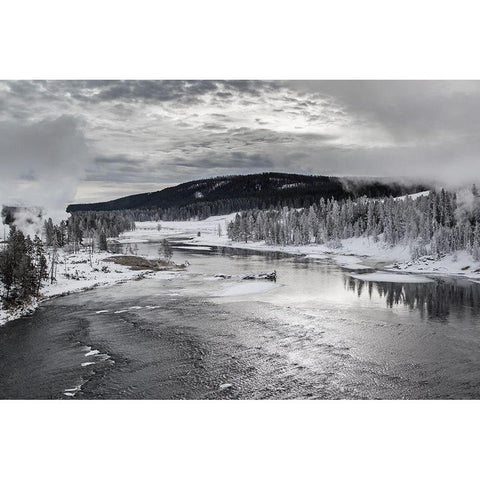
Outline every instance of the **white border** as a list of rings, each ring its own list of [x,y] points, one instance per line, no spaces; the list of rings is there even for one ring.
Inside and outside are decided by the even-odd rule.
[[[240,3],[217,0],[163,2],[148,0],[87,0],[71,3],[60,0],[27,1],[18,0],[2,4],[0,79],[63,78],[167,79],[215,78],[294,79],[401,78],[479,79],[478,50],[479,38],[477,2],[466,0],[447,1],[443,0],[406,0],[395,2],[382,0],[290,1],[244,0]]]
[[[276,479],[331,478],[380,479],[433,478],[438,479],[469,478],[477,469],[477,450],[476,433],[479,427],[478,402],[422,401],[98,401],[59,401],[15,402],[0,402],[3,424],[7,423],[8,435],[0,435],[3,478],[103,478],[126,479],[161,478],[216,479]]]
[[[81,2],[17,0],[1,6],[2,26],[0,30],[0,79],[62,78],[219,78],[288,79],[399,78],[443,78],[480,79],[478,13],[473,1],[341,1],[329,2],[311,1],[180,1],[174,2],[85,0]],[[297,402],[70,402],[1,402],[0,471],[3,478],[187,478],[300,478],[465,478],[477,470],[474,460],[477,456],[478,402]]]

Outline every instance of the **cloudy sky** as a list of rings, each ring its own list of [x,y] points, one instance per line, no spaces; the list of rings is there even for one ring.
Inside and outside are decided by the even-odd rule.
[[[433,180],[451,185],[480,181],[480,82],[445,81],[26,81],[0,81],[0,203],[27,202],[63,209],[67,202],[102,201],[129,194],[155,190],[193,179],[238,173],[274,171],[334,175],[370,175]]]

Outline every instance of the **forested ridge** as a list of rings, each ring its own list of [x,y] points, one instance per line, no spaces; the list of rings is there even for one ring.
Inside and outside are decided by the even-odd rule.
[[[364,195],[370,197],[396,196],[426,190],[422,185],[404,185],[377,179],[350,180],[335,177],[274,173],[257,174],[220,177],[189,182],[155,192],[129,196],[107,202],[87,204],[68,205],[67,212],[96,211],[131,211],[136,221],[161,220],[189,220],[193,218],[203,219],[213,215],[222,215],[242,210],[290,207],[297,208],[306,207],[319,202],[321,198],[357,198]]]

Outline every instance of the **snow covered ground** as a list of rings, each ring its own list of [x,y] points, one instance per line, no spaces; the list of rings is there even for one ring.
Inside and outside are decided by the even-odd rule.
[[[464,250],[437,259],[427,256],[414,262],[410,260],[410,248],[401,244],[391,248],[379,241],[364,237],[344,239],[340,248],[332,248],[325,245],[285,246],[276,246],[268,245],[263,242],[233,242],[227,236],[227,225],[236,217],[234,213],[229,215],[213,216],[201,221],[183,221],[137,222],[135,231],[122,234],[119,239],[120,243],[141,242],[155,242],[167,237],[181,236],[183,242],[193,249],[208,251],[211,246],[225,246],[262,251],[275,251],[304,256],[307,258],[331,261],[352,272],[370,270],[376,281],[393,281],[391,276],[385,276],[385,270],[400,273],[432,275],[456,275],[480,281],[480,262],[476,261]],[[105,252],[93,254],[91,265],[89,254],[84,251],[76,254],[61,252],[57,272],[57,282],[53,284],[46,284],[41,291],[43,299],[105,285],[110,285],[146,275],[157,276],[170,276],[172,272],[131,271],[128,267],[103,261],[113,255]],[[17,318],[34,310],[39,303],[35,303],[13,312],[6,312],[0,308],[0,325],[11,319]],[[237,290],[254,287],[235,287],[234,289],[218,292],[220,296],[246,294],[250,292]],[[405,282],[412,278],[412,275],[396,275],[394,280]],[[377,270],[383,270],[383,275]],[[157,229],[160,222],[161,228]]]
[[[122,234],[120,239],[121,243],[158,241],[163,238],[179,236],[188,237],[182,241],[197,248],[212,246],[227,246],[260,251],[275,251],[304,256],[307,258],[333,261],[343,268],[354,271],[379,268],[398,272],[444,275],[456,275],[480,281],[480,262],[476,261],[465,251],[461,251],[448,255],[436,260],[432,257],[427,256],[412,262],[409,245],[398,245],[392,248],[379,241],[375,242],[372,238],[363,237],[343,239],[341,248],[332,248],[325,245],[285,246],[276,246],[268,245],[263,242],[232,242],[227,235],[227,226],[237,215],[233,213],[228,215],[218,216],[213,216],[201,221],[173,221],[151,222],[137,222],[135,231]],[[419,192],[417,196],[424,195],[429,192]],[[162,229],[156,230],[159,222]]]
[[[408,197],[414,200],[420,197],[427,196],[430,194],[430,190],[425,190],[427,191],[424,191],[412,194],[409,194],[401,196],[395,197],[395,200],[404,200]]]
[[[41,290],[41,297],[40,301],[57,296],[81,291],[100,286],[107,286],[145,276],[167,277],[175,273],[169,271],[161,272],[154,272],[146,270],[132,270],[126,266],[104,261],[107,257],[116,256],[107,252],[98,252],[93,254],[90,261],[90,255],[86,250],[73,254],[59,250],[59,255],[56,280],[53,284],[46,282]],[[14,311],[5,311],[0,305],[0,325],[34,311],[38,306],[39,300],[29,305]]]

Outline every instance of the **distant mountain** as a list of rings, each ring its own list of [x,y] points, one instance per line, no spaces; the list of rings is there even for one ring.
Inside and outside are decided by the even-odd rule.
[[[408,186],[377,179],[351,179],[323,176],[315,176],[281,173],[263,173],[259,174],[228,176],[192,181],[158,191],[128,196],[106,202],[86,204],[73,204],[68,206],[67,212],[130,210],[155,210],[163,219],[186,218],[193,216],[205,217],[210,215],[225,214],[241,210],[282,206],[307,207],[321,198],[327,199],[332,198],[338,199],[350,197],[355,198],[365,195],[371,197],[395,196],[418,192],[427,189],[424,185],[413,185]]]

